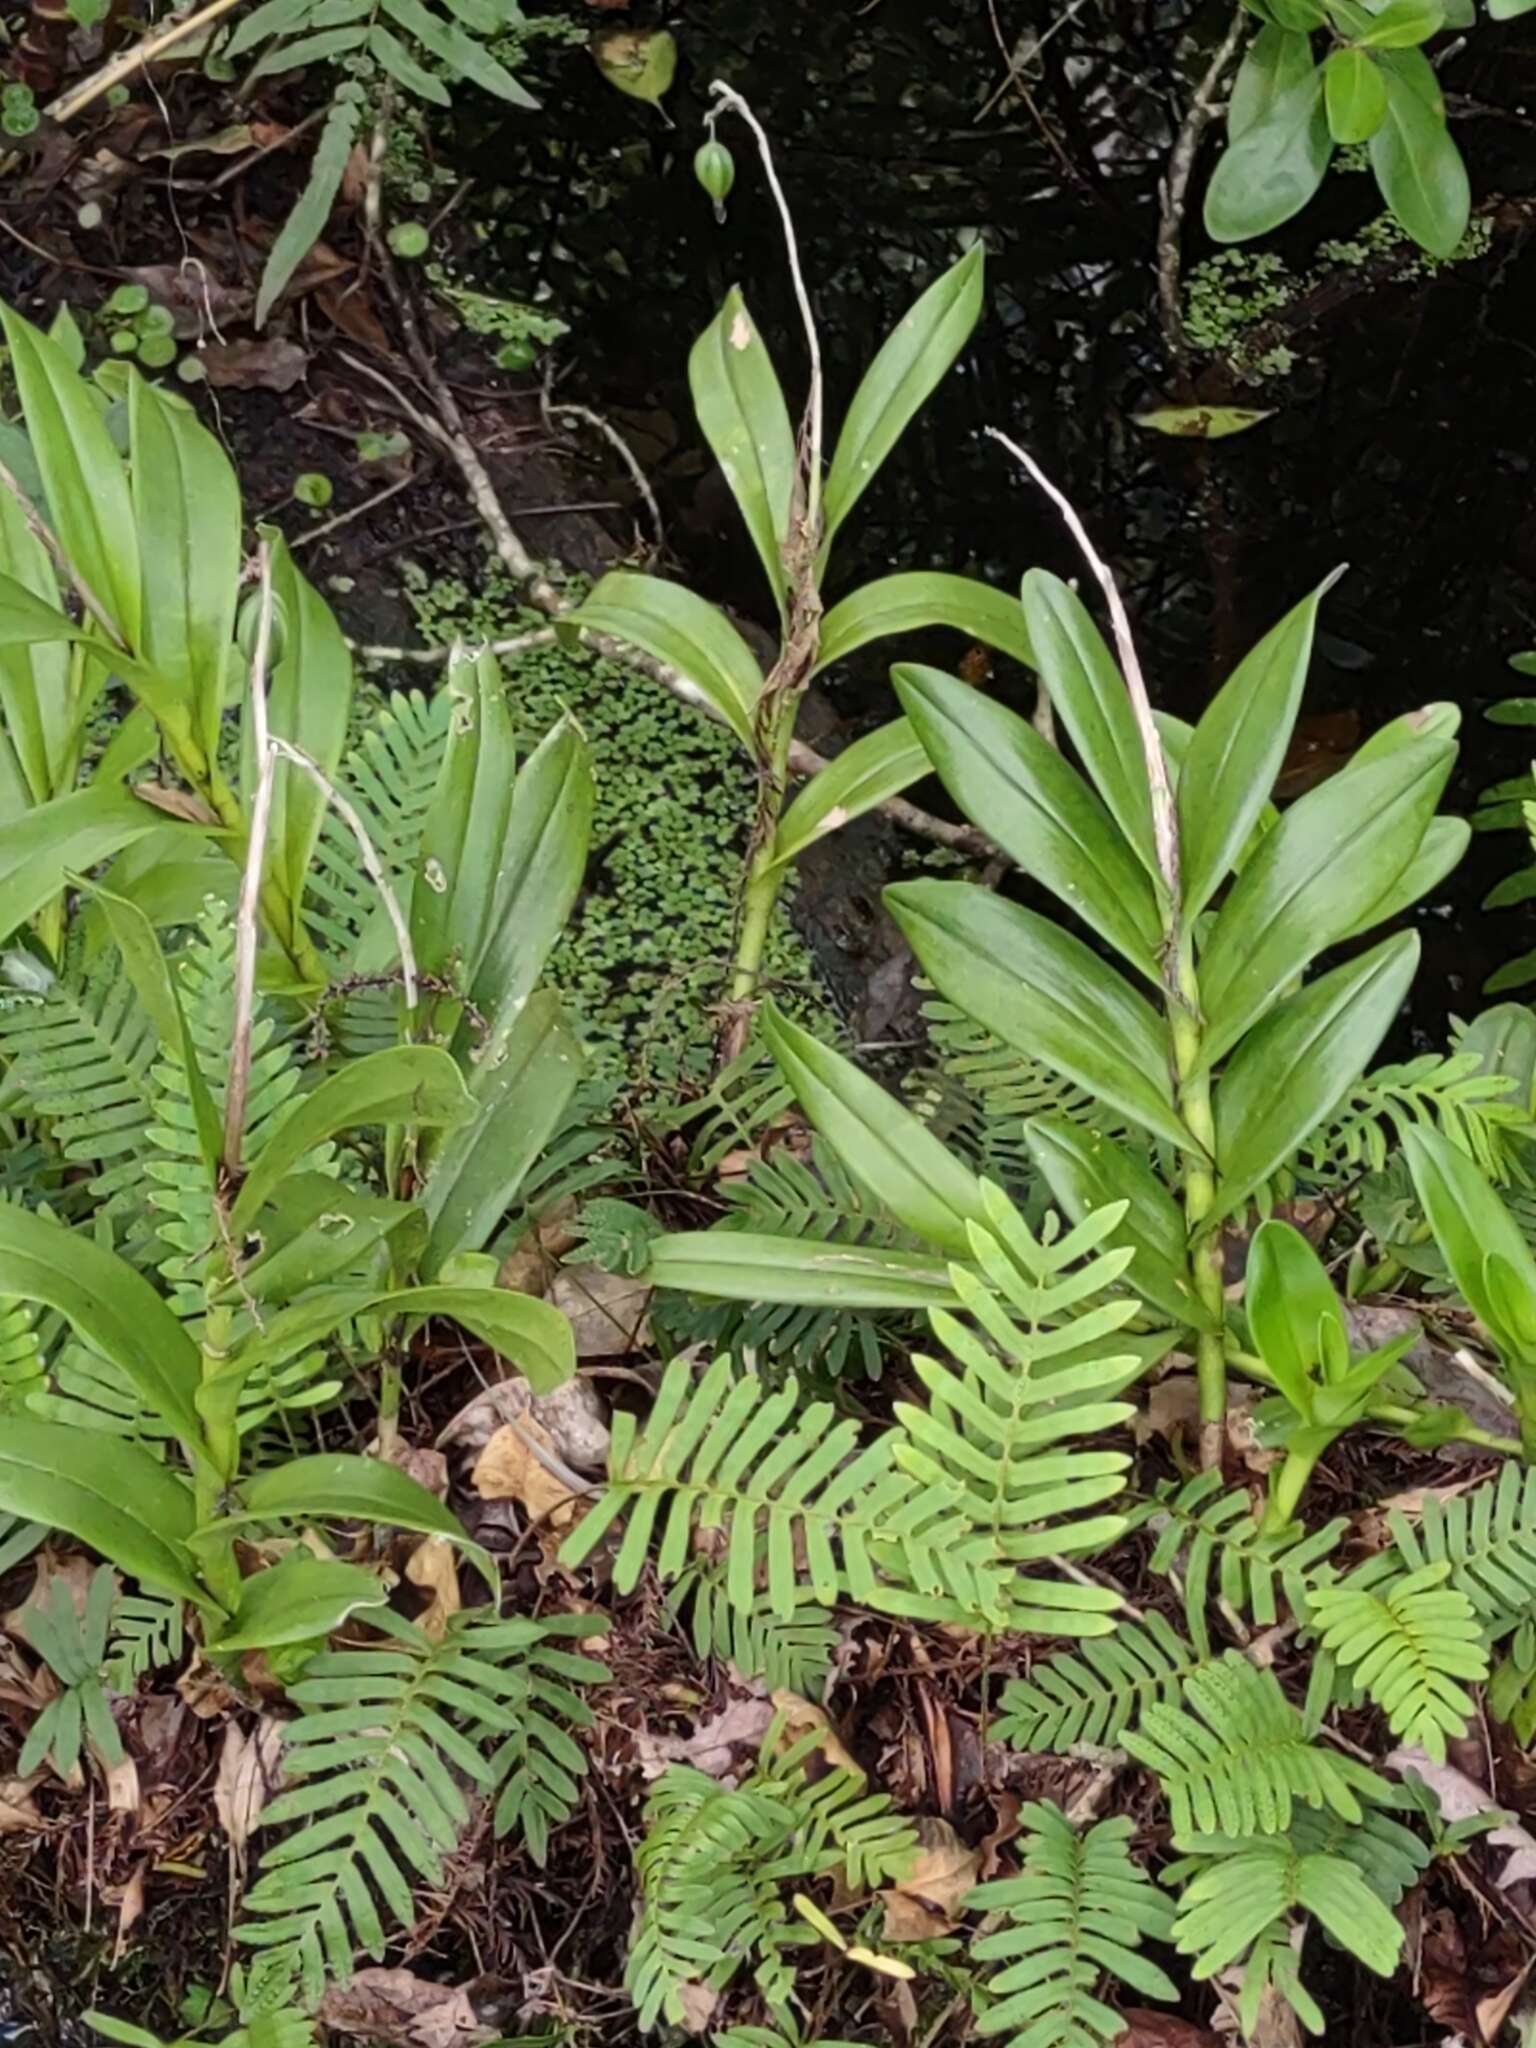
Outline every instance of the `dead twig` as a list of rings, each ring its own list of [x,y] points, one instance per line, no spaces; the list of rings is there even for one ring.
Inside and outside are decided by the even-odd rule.
[[[347,644],[354,655],[361,659],[406,662],[437,666],[446,663],[455,651],[452,645],[420,649],[379,644],[365,644],[349,640]],[[497,656],[514,655],[555,643],[556,635],[554,627],[534,630],[519,636],[484,643],[484,651]]]
[[[541,409],[546,423],[552,430],[555,417],[563,417],[579,421],[598,433],[618,454],[646,507],[653,527],[657,551],[665,550],[665,529],[657,500],[643,468],[624,437],[603,415],[582,403],[552,402],[547,384],[541,396]]]
[[[260,542],[257,557],[260,597],[255,643],[248,676],[247,689],[253,751],[259,777],[252,801],[247,848],[237,907],[234,954],[230,1069],[226,1093],[223,1144],[223,1170],[230,1184],[239,1178],[250,1081],[259,926],[259,905],[274,786],[275,761],[269,742],[266,682],[269,664],[273,613],[273,591],[268,543]]]
[[[1215,112],[1216,97],[1223,76],[1244,45],[1251,22],[1248,14],[1240,7],[1198,85],[1177,135],[1161,191],[1157,252],[1158,293],[1162,331],[1166,347],[1176,366],[1182,370],[1189,360],[1189,346],[1181,308],[1182,233],[1189,188],[1200,143]]]
[[[290,552],[309,545],[373,511],[420,480],[413,474],[402,478],[378,491],[355,506],[334,516],[320,525],[288,540]]]
[[[112,59],[85,80],[53,100],[44,110],[47,117],[62,125],[131,74],[166,55],[176,45],[238,6],[241,0],[209,0],[205,6],[170,21]]]

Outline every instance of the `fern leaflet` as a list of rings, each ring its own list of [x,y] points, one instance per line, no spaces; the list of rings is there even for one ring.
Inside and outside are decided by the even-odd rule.
[[[1343,1516],[1308,1534],[1298,1524],[1277,1535],[1262,1535],[1247,1494],[1241,1488],[1222,1495],[1220,1473],[1207,1470],[1180,1486],[1167,1486],[1133,1512],[1136,1522],[1158,1532],[1149,1567],[1165,1577],[1182,1572],[1185,1618],[1191,1640],[1203,1657],[1211,1648],[1207,1607],[1213,1592],[1231,1617],[1248,1617],[1259,1627],[1273,1626],[1279,1615],[1279,1594],[1298,1618],[1304,1618],[1311,1588],[1330,1573],[1328,1560],[1348,1526]]]
[[[1480,1681],[1487,1676],[1488,1660],[1474,1608],[1465,1594],[1446,1583],[1452,1566],[1442,1563],[1428,1564],[1374,1591],[1349,1580],[1312,1591],[1309,1619],[1325,1650],[1352,1673],[1355,1682],[1386,1715],[1394,1733],[1443,1762],[1447,1738],[1462,1735],[1475,1704],[1458,1680]]]
[[[1141,1623],[1123,1622],[1112,1635],[1086,1641],[1079,1652],[1061,1652],[1034,1666],[1029,1679],[1010,1679],[1004,1687],[993,1731],[996,1738],[1028,1753],[1059,1752],[1076,1745],[1115,1745],[1149,1702],[1176,1702],[1182,1680],[1207,1662],[1180,1639],[1155,1609]]]

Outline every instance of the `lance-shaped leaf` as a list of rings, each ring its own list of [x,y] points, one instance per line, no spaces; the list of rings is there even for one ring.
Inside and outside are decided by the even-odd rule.
[[[796,475],[796,440],[780,385],[766,346],[739,290],[734,287],[691,351],[687,370],[698,421],[741,511],[782,614],[787,580],[783,551],[788,532]]]
[[[1365,1070],[1407,994],[1419,956],[1418,935],[1403,932],[1321,978],[1275,1009],[1243,1040],[1218,1083],[1214,1098],[1219,1176],[1214,1219],[1231,1212],[1276,1171],[1337,1106]]]
[[[185,1545],[195,1523],[192,1490],[149,1451],[116,1437],[23,1416],[8,1416],[0,1436],[0,1510],[63,1531],[93,1548],[144,1584],[208,1606],[208,1595],[195,1578]]]
[[[984,694],[937,670],[902,664],[892,671],[899,699],[948,791],[963,813],[1000,845],[1023,871],[1047,887],[1147,976],[1156,980],[1155,950],[1162,927],[1150,879],[1101,801],[1078,772],[1028,722]]]
[[[986,1224],[981,1183],[948,1147],[876,1081],[788,1019],[769,1001],[764,1006],[760,1026],[765,1044],[808,1117],[860,1185],[902,1225],[933,1246],[965,1261],[972,1257],[969,1223]]]
[[[369,1312],[383,1316],[441,1316],[453,1319],[515,1367],[536,1394],[549,1393],[572,1377],[576,1365],[572,1328],[564,1315],[541,1299],[502,1287],[461,1287],[425,1285],[372,1298]]]
[[[977,322],[983,299],[983,248],[979,241],[920,297],[882,346],[860,384],[844,422],[829,471],[823,500],[825,556],[837,531],[913,417],[958,356]]]
[[[862,586],[831,608],[821,623],[816,672],[822,671],[875,640],[947,626],[1028,666],[1037,664],[1022,608],[1008,593],[968,577],[939,572],[919,571],[896,574]]]
[[[881,1248],[827,1243],[718,1228],[708,1231],[663,1235],[651,1244],[645,1277],[652,1285],[713,1298],[824,1307],[916,1310],[957,1305],[948,1262],[944,1257]]]
[[[1421,738],[1373,759],[1354,763],[1298,800],[1258,845],[1220,911],[1199,965],[1200,994],[1207,1027],[1200,1058],[1208,1065],[1241,1040],[1316,955],[1351,931],[1393,885],[1417,853],[1456,756],[1453,742]]]
[[[439,1047],[420,1045],[389,1047],[345,1064],[309,1093],[295,1099],[272,1125],[258,1158],[242,1184],[230,1214],[232,1229],[245,1229],[291,1169],[310,1151],[342,1131],[385,1124],[457,1125],[471,1113],[471,1100],[453,1058]]]
[[[67,641],[73,625],[58,608],[58,579],[51,556],[27,524],[22,510],[8,490],[0,489],[0,561],[9,573],[0,572],[0,713],[25,783],[28,804],[44,802],[60,791],[67,747],[72,739],[75,713],[69,687],[71,661]]]
[[[61,348],[14,311],[0,303],[0,319],[10,351],[10,366],[46,496],[49,521],[70,563],[106,615],[121,642],[131,649],[138,645],[142,608],[141,563],[128,477],[94,397]]]
[[[190,845],[201,837],[202,827],[190,824],[171,827],[165,813],[111,783],[98,781],[87,788],[38,806],[0,825],[0,935],[16,932],[62,890],[67,874],[87,871],[144,836],[169,829],[181,832]]]
[[[884,802],[933,772],[928,754],[906,717],[886,724],[847,747],[806,783],[781,818],[772,848],[775,865],[793,860],[808,846]]]
[[[754,749],[753,714],[764,677],[749,645],[721,611],[682,586],[627,571],[614,571],[603,577],[569,620],[582,628],[619,639],[643,650],[679,673],[751,753]]]
[[[1384,56],[1380,68],[1386,89],[1385,116],[1370,140],[1371,161],[1382,195],[1395,217],[1416,242],[1437,257],[1449,257],[1466,232],[1470,214],[1470,187],[1465,163],[1441,113],[1428,103],[1415,81],[1392,63],[1420,53],[1405,51]]]
[[[493,926],[495,895],[486,878],[498,875],[510,821],[516,777],[516,740],[500,666],[487,648],[471,654],[457,647],[449,663],[445,685],[452,708],[443,762],[433,800],[422,827],[410,913],[411,937],[421,973],[441,975],[451,962],[468,983],[476,976]]]
[[[944,996],[1003,1041],[1031,1054],[1152,1132],[1197,1155],[1201,1149],[1175,1110],[1169,1077],[1170,1049],[1165,1024],[1147,1001],[1086,945],[1048,920],[976,885],[922,881],[888,887],[883,897],[927,975]]]
[[[352,658],[333,611],[296,567],[278,529],[261,528],[269,547],[277,654],[268,683],[269,730],[298,748],[332,779],[345,744],[353,690]],[[289,762],[281,766],[273,786],[266,873],[278,886],[283,901],[297,913],[326,806],[326,795],[308,774]],[[252,756],[247,718],[243,777],[245,791],[254,793],[258,766]]]
[[[1311,1419],[1313,1382],[1328,1359],[1340,1353],[1347,1360],[1349,1346],[1348,1331],[1339,1299],[1315,1250],[1296,1228],[1273,1216],[1260,1225],[1250,1245],[1246,1270],[1244,1305],[1254,1343],[1281,1394],[1301,1418]]]
[[[128,1262],[81,1232],[11,1204],[0,1204],[0,1297],[33,1302],[58,1311],[85,1342],[103,1354],[129,1380],[140,1397],[195,1456],[203,1436],[194,1401],[200,1373],[199,1353],[179,1321],[145,1278]]]
[[[1300,603],[1250,651],[1205,710],[1186,749],[1180,780],[1179,820],[1184,914],[1188,920],[1199,915],[1235,864],[1271,794],[1291,738],[1311,657],[1318,607],[1334,579],[1329,579]]]
[[[1404,1149],[1415,1190],[1461,1294],[1504,1352],[1517,1359],[1536,1352],[1536,1262],[1512,1214],[1469,1157],[1440,1132],[1416,1126],[1404,1134]]]
[[[210,1646],[219,1656],[324,1639],[353,1613],[388,1605],[388,1591],[381,1577],[356,1565],[315,1557],[300,1549],[242,1581],[239,1604],[228,1628],[215,1637]]]

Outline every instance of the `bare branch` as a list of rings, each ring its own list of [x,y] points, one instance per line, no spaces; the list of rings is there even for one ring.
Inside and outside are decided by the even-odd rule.
[[[1190,354],[1181,305],[1182,232],[1189,187],[1201,140],[1215,112],[1215,98],[1223,76],[1243,46],[1252,22],[1241,6],[1197,87],[1177,135],[1162,189],[1157,249],[1158,291],[1164,341],[1176,365],[1182,368]]]
[[[266,683],[270,656],[273,603],[270,552],[264,540],[257,553],[260,598],[255,645],[247,685],[252,737],[252,755],[259,777],[252,801],[248,839],[236,918],[231,1058],[225,1104],[223,1160],[226,1177],[232,1181],[239,1175],[251,1069],[260,897],[273,794],[275,766],[269,743]]]

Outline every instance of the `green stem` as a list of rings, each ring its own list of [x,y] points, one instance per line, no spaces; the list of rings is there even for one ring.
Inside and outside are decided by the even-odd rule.
[[[1208,1070],[1200,1068],[1201,1035],[1197,985],[1188,957],[1181,964],[1178,995],[1169,999],[1168,1012],[1173,1046],[1178,1107],[1185,1122],[1207,1156],[1190,1155],[1185,1166],[1183,1190],[1185,1218],[1189,1233],[1192,1289],[1212,1319],[1212,1327],[1198,1333],[1196,1347],[1202,1465],[1209,1467],[1221,1464],[1227,1404],[1225,1304],[1219,1235],[1210,1225],[1215,1199],[1215,1174],[1209,1162],[1216,1149]]]
[[[773,913],[786,875],[786,865],[772,858],[786,791],[788,760],[799,700],[798,693],[786,691],[779,701],[767,739],[768,759],[753,835],[753,844],[746,870],[728,997],[733,1004],[751,1003],[756,995]]]
[[[1290,1450],[1279,1468],[1271,1477],[1260,1533],[1267,1536],[1278,1535],[1288,1527],[1294,1519],[1302,1497],[1321,1453],[1320,1448],[1304,1451]]]

